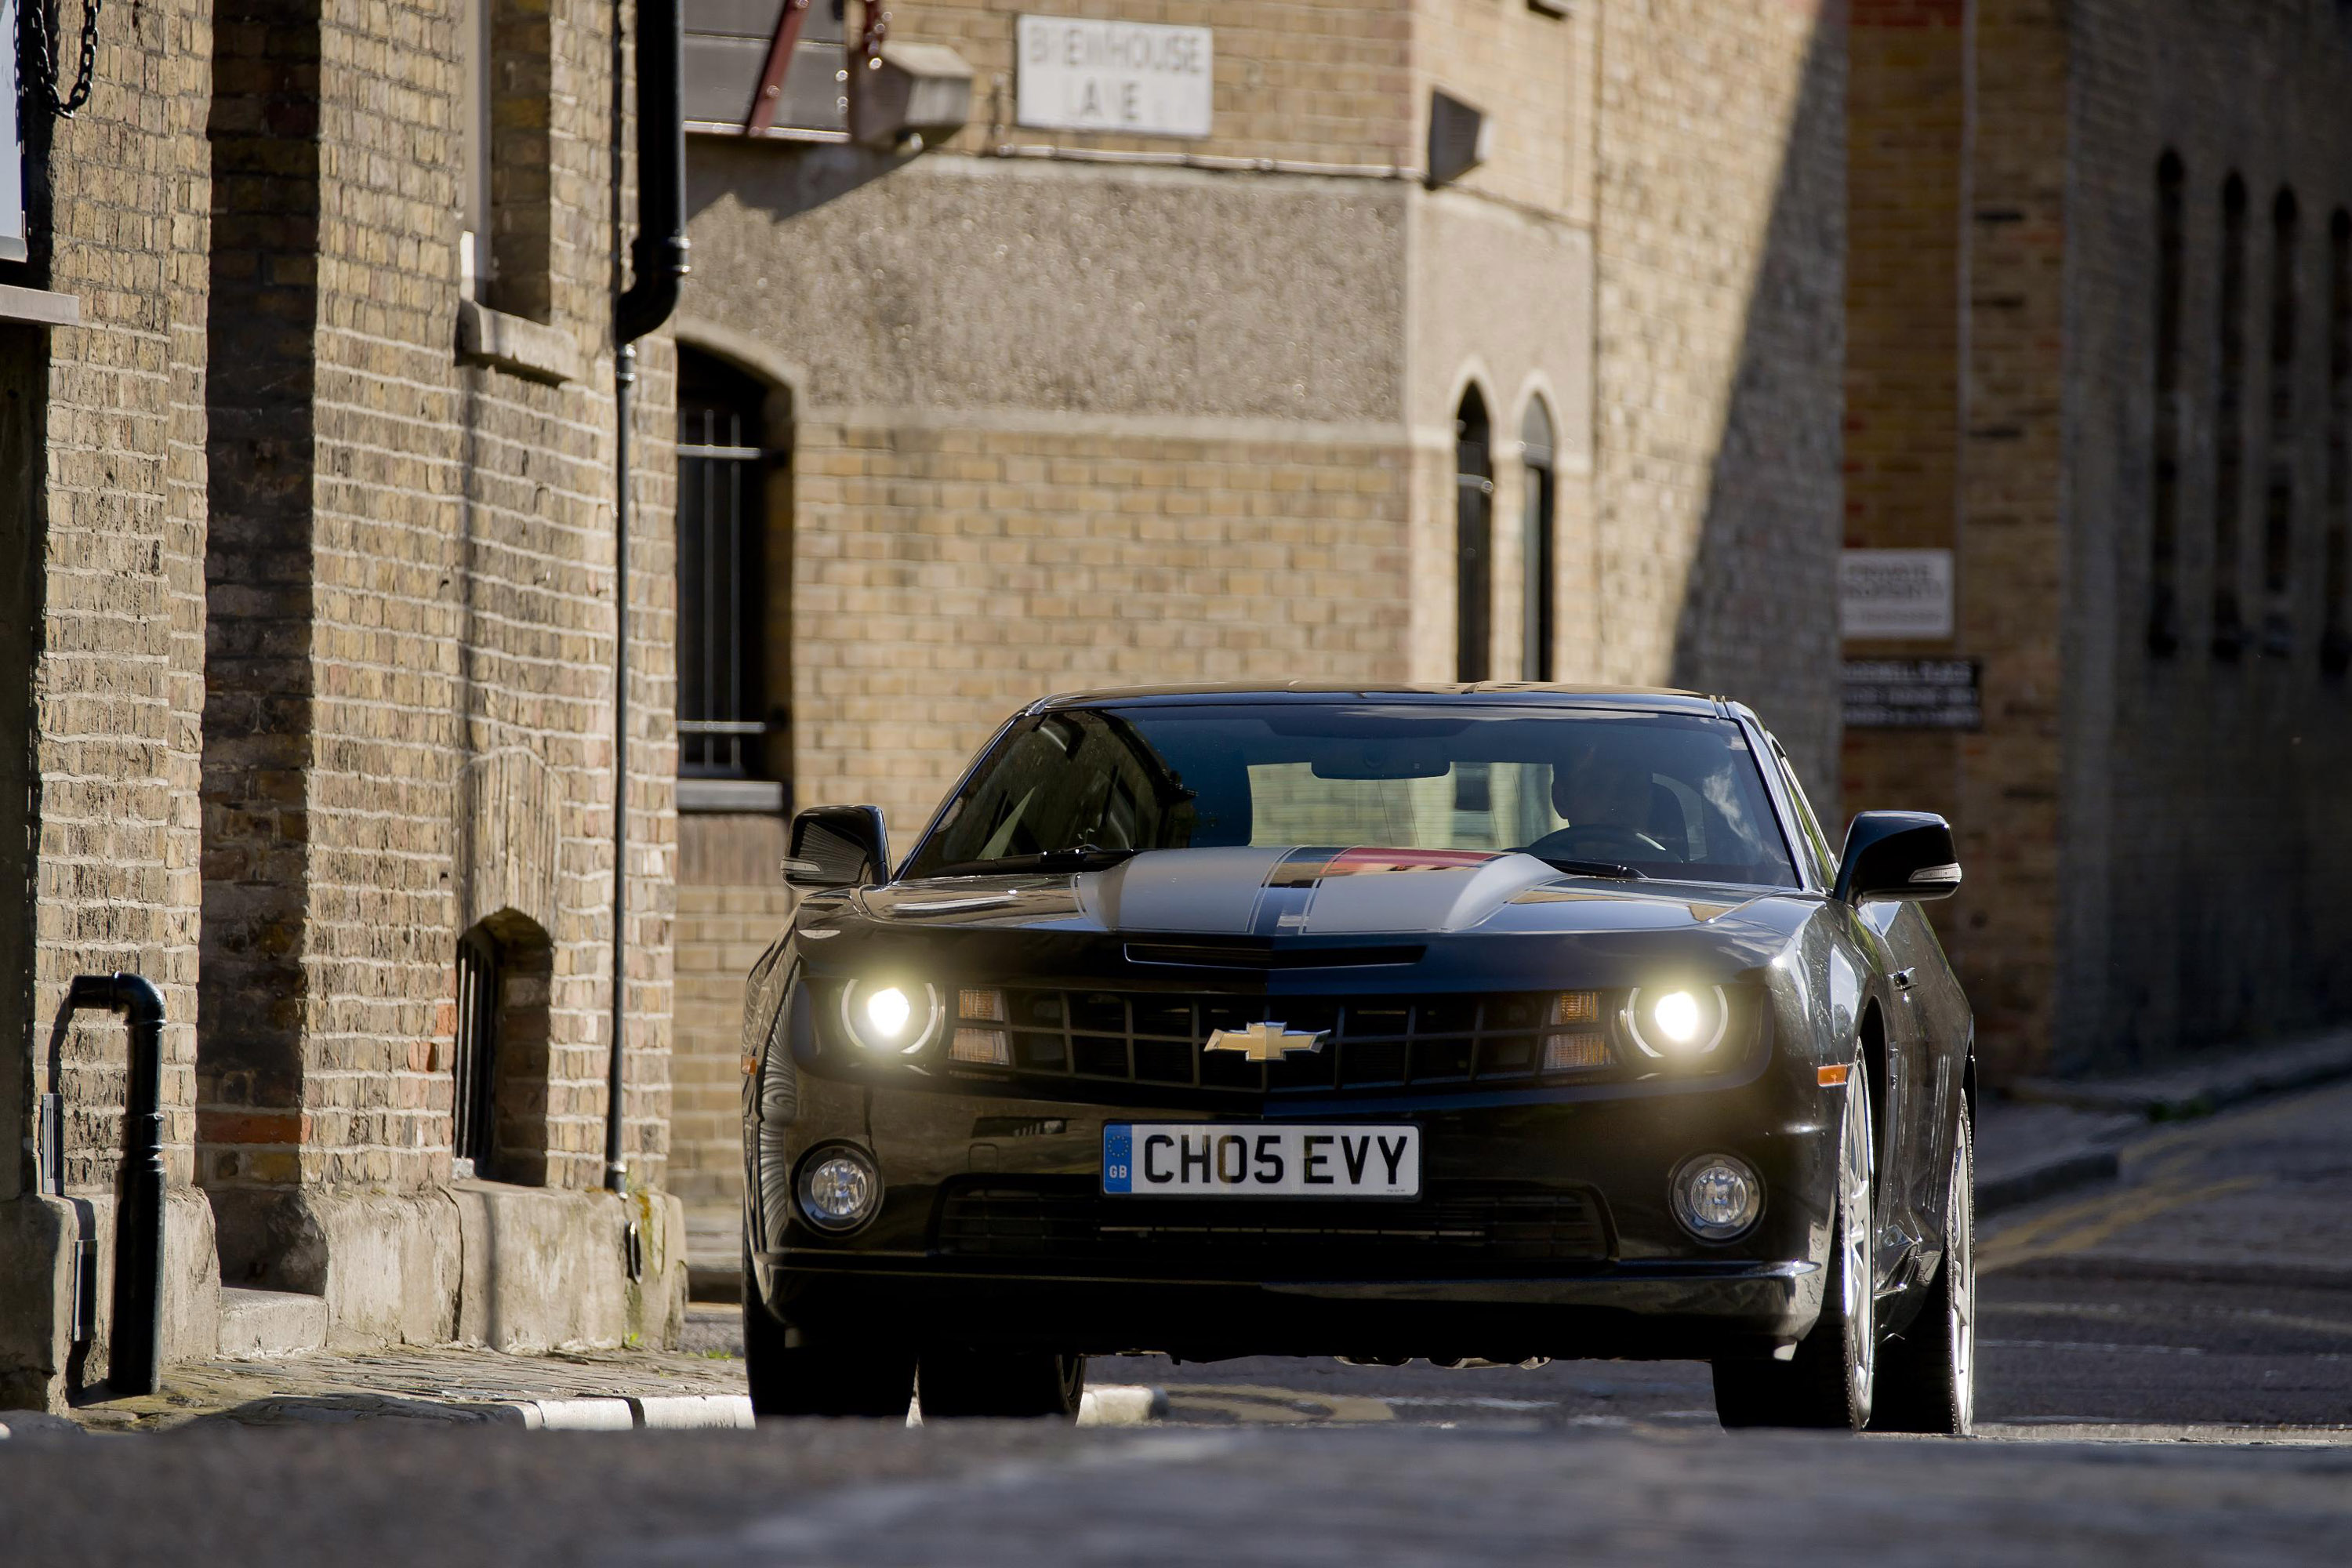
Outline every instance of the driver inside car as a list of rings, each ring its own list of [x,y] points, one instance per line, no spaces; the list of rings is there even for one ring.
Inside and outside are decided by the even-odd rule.
[[[1554,810],[1568,825],[1529,844],[1527,852],[1535,856],[1603,860],[1680,858],[1654,831],[1656,784],[1651,769],[1639,759],[1606,746],[1588,745],[1576,749],[1566,764],[1555,769],[1550,793]]]

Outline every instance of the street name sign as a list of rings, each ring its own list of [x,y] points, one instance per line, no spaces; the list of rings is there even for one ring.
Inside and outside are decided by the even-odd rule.
[[[1192,138],[1210,135],[1213,111],[1213,34],[1208,28],[1023,15],[1017,21],[1016,121],[1023,127]]]

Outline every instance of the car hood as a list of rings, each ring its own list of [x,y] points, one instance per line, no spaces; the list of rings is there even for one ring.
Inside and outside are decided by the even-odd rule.
[[[1766,926],[1785,932],[1802,916],[1794,895],[1703,884],[1619,880],[1571,876],[1526,854],[1421,850],[1221,847],[1144,852],[1107,869],[1072,874],[946,878],[895,883],[857,895],[865,914],[884,925],[1018,928],[1116,933],[1170,933],[1276,939],[1433,934],[1477,931],[1525,935],[1655,931],[1702,927]]]

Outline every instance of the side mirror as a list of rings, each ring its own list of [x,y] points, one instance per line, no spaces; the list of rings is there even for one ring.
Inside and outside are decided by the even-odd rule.
[[[798,889],[826,889],[869,885],[887,879],[890,867],[887,831],[881,807],[871,805],[812,807],[799,812],[793,820],[783,870],[785,883]]]
[[[1853,905],[1885,900],[1922,900],[1945,899],[1958,891],[1962,879],[1948,823],[1934,814],[1895,811],[1874,811],[1858,814],[1849,827],[1833,896]]]

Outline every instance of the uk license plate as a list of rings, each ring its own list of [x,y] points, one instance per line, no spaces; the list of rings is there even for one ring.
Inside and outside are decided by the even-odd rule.
[[[1108,1194],[1209,1196],[1309,1196],[1333,1198],[1412,1198],[1421,1189],[1420,1128],[1412,1125],[1108,1124],[1104,1127],[1102,1190]]]

